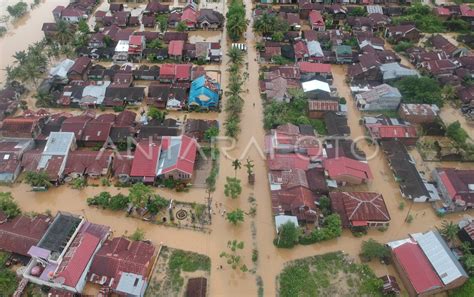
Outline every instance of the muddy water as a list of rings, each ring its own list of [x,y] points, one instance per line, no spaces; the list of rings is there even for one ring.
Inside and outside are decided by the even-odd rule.
[[[12,56],[18,51],[24,50],[31,44],[40,41],[45,36],[41,30],[43,22],[50,22],[54,21],[52,10],[58,5],[65,5],[70,2],[67,0],[54,0],[50,1],[46,1],[30,12],[29,14],[19,21],[21,25],[15,28],[11,27],[5,37],[0,39],[0,82],[4,82],[5,75],[4,68],[13,62]]]
[[[451,106],[447,104],[447,105],[442,108],[440,114],[440,116],[445,124],[448,125],[453,122],[458,121],[466,132],[468,133],[470,138],[474,140],[474,122],[469,122],[463,115],[459,109],[456,109]]]

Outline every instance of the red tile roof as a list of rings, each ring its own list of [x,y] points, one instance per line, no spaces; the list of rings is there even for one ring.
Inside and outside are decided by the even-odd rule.
[[[435,10],[436,14],[442,16],[447,16],[451,15],[451,13],[449,9],[444,7],[436,7]]]
[[[390,221],[390,216],[382,195],[377,193],[367,192],[331,192],[329,193],[331,200],[332,207],[340,216],[344,227],[349,227],[354,222],[365,222],[369,221],[376,222],[386,222]]]
[[[309,14],[309,18],[310,22],[313,26],[324,26],[324,20],[320,12],[316,10],[312,10]]]
[[[50,218],[44,215],[38,215],[33,218],[25,216],[18,216],[12,219],[2,223],[0,223],[0,249],[3,250],[25,256],[28,256],[28,251],[30,248],[38,243],[48,229],[50,222]],[[0,217],[4,217],[3,212],[0,211]],[[0,221],[4,221],[1,218]]]
[[[339,109],[339,105],[338,101],[330,100],[310,100],[309,99],[308,104],[309,111],[338,111]]]
[[[168,53],[171,56],[183,56],[184,42],[183,40],[173,40],[169,42]]]
[[[267,163],[270,170],[283,170],[298,169],[307,170],[309,165],[309,159],[297,154],[275,154],[274,156],[268,159]]]
[[[474,10],[468,5],[470,4],[461,4],[460,6],[459,4],[460,11],[462,16],[470,17],[474,17]]]
[[[272,198],[272,207],[274,215],[282,214],[290,211],[292,215],[297,216],[299,220],[313,220],[317,217],[315,202],[315,197],[312,192],[308,189],[300,186],[289,189],[283,188],[280,190],[274,191],[273,190],[271,194]]]
[[[185,7],[181,16],[181,21],[185,21],[189,23],[196,23],[197,21],[197,13],[192,7],[188,6],[186,7]]]
[[[157,173],[157,165],[160,153],[160,145],[156,143],[147,141],[142,141],[137,144],[131,169],[130,176],[137,177],[149,177],[155,178]]]
[[[300,62],[298,63],[301,72],[310,73],[331,73],[331,65],[329,64],[316,63],[306,62]]]
[[[150,271],[155,253],[155,248],[152,244],[140,241],[131,241],[123,237],[118,237],[111,240],[107,240],[95,256],[89,272],[91,276],[89,279],[93,282],[100,283],[103,277],[107,277],[108,280],[115,279],[114,286],[115,288],[122,273],[132,273],[143,276],[146,280]]]
[[[192,64],[177,64],[176,67],[176,79],[179,80],[189,80],[190,78],[192,66]]]
[[[64,284],[67,286],[76,287],[80,280],[82,275],[87,267],[88,263],[92,258],[96,249],[100,242],[99,238],[89,233],[84,233],[77,236],[75,240],[80,236],[80,241],[76,247],[70,248],[68,252],[70,257],[66,263],[61,265],[58,269],[58,276],[65,278]]]
[[[413,126],[387,126],[383,125],[378,128],[380,138],[382,139],[391,138],[416,138],[417,136],[416,128]]]
[[[408,279],[413,286],[416,292],[419,294],[438,288],[442,287],[443,285],[436,272],[433,268],[421,249],[416,243],[407,242],[393,249],[393,253],[402,267]]]
[[[196,160],[197,145],[196,140],[185,135],[181,136],[179,152],[176,160],[173,160],[173,165],[162,169],[161,173],[166,174],[176,170],[192,175],[194,170],[195,158]],[[167,136],[162,138],[162,146],[163,154],[166,155],[170,145],[175,138]]]
[[[328,174],[331,179],[337,179],[343,176],[351,176],[357,178],[361,180],[371,180],[373,177],[370,168],[368,164],[363,162],[347,158],[348,157],[341,157],[333,159],[327,159],[323,161],[324,167]]]
[[[100,175],[104,171],[109,168],[110,162],[111,152],[89,151],[74,151],[69,153],[69,154],[64,171],[65,174],[70,174],[74,173],[83,174],[89,174]]]

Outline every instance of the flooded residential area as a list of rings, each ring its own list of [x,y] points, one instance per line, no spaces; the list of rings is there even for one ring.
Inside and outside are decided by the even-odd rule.
[[[444,0],[442,4],[399,1],[298,1],[202,0],[198,1],[0,0],[0,296],[400,296],[472,296],[474,288],[474,120],[472,27],[474,7]]]

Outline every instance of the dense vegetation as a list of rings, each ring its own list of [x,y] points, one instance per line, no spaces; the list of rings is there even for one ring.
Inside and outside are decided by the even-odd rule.
[[[442,108],[444,101],[442,97],[442,92],[441,88],[439,84],[435,79],[423,76],[421,77],[409,76],[411,77],[405,77],[394,83],[394,86],[398,88],[403,97],[402,101],[405,103],[420,103],[435,104]]]
[[[281,273],[278,278],[279,292],[279,296],[283,297],[304,296],[369,296],[373,297],[378,296],[382,296],[381,289],[383,284],[381,280],[376,277],[374,273],[368,266],[349,262],[345,259],[345,255],[340,252],[335,252],[301,259],[288,263]]]
[[[0,250],[0,296],[12,296],[15,291],[17,287],[17,279],[15,273],[9,269],[5,267],[5,264],[8,259],[9,255],[8,253],[2,252]]]
[[[226,25],[227,33],[229,37],[232,41],[237,41],[242,38],[243,35],[247,28],[248,23],[246,19],[245,12],[245,7],[242,0],[231,0],[228,11],[226,15]]]
[[[8,13],[14,18],[18,18],[26,14],[28,10],[28,4],[22,1],[20,2],[19,2],[14,5],[8,6],[7,9]]]
[[[342,232],[342,225],[340,217],[338,214],[333,213],[325,217],[324,222],[321,228],[317,229],[313,229],[309,235],[304,235],[299,238],[299,243],[305,245],[332,239],[336,238],[340,236]]]
[[[275,15],[268,14],[264,14],[254,22],[254,31],[259,33],[264,36],[271,36],[273,41],[281,41],[284,39],[284,35],[288,32],[290,28],[287,22]]]
[[[391,258],[390,257],[390,250],[387,246],[376,241],[372,239],[367,240],[369,241],[363,241],[362,245],[362,249],[360,255],[363,261],[371,261],[372,259],[376,259],[386,261]]]
[[[456,121],[447,126],[446,133],[446,135],[459,145],[464,145],[467,139],[468,139],[468,135],[466,131],[462,128],[459,122],[460,121]]]
[[[0,192],[0,210],[9,218],[13,218],[21,214],[21,211],[16,202],[14,201],[12,196],[10,192]]]
[[[244,52],[237,48],[230,48],[227,54],[230,60],[231,65],[229,67],[227,71],[230,73],[228,85],[225,94],[227,97],[227,101],[225,106],[226,116],[226,120],[224,124],[225,128],[225,135],[236,139],[240,131],[240,115],[242,111],[244,102],[243,98],[241,96],[244,80],[241,73],[241,68],[244,58]]]

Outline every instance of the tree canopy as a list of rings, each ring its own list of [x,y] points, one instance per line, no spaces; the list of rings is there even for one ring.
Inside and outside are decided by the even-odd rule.
[[[279,227],[277,238],[275,238],[274,243],[277,247],[282,248],[290,248],[294,247],[298,243],[300,232],[298,228],[293,222],[289,221]]]
[[[7,9],[8,13],[14,18],[18,18],[24,15],[25,15],[28,10],[28,4],[22,1],[20,1],[14,5],[8,6]]]
[[[367,240],[369,241],[363,241],[362,246],[361,254],[360,255],[363,259],[367,261],[371,261],[373,259],[377,259],[382,260],[386,259],[390,257],[390,249],[386,246],[372,239]]]
[[[133,206],[138,207],[145,207],[147,202],[150,197],[151,199],[153,195],[153,191],[149,186],[142,184],[144,183],[135,183],[129,190],[129,199]]]
[[[459,121],[456,121],[447,126],[446,135],[458,144],[463,146],[468,138],[468,135],[466,131],[462,128]]]
[[[245,8],[242,0],[232,0],[229,6],[228,11],[226,15],[226,23],[227,33],[230,39],[234,41],[238,41],[243,35],[247,28],[248,23],[246,19],[245,12]]]
[[[224,186],[224,193],[226,197],[231,197],[232,199],[236,199],[241,193],[242,191],[241,182],[239,179],[230,177],[227,177],[227,182]]]
[[[44,172],[39,172],[27,171],[25,177],[25,182],[33,187],[43,187],[48,188],[53,185],[52,184],[49,180],[49,176]]]
[[[239,209],[237,209],[235,210],[227,213],[227,215],[226,219],[231,223],[235,225],[236,225],[244,221],[244,214],[243,210]]]
[[[403,98],[402,101],[405,103],[418,103],[435,104],[442,108],[444,102],[441,93],[441,89],[439,83],[435,79],[423,76],[421,77],[409,76],[401,79],[394,84],[399,90]]]
[[[12,196],[10,192],[0,192],[0,210],[5,213],[5,215],[9,218],[13,218],[21,214],[21,211],[16,202],[14,201]]]

